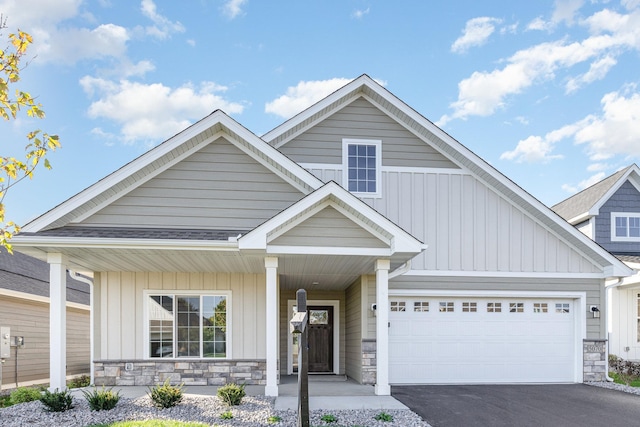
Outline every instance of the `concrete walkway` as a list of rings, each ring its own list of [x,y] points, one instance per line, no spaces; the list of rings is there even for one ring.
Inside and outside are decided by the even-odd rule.
[[[407,409],[407,407],[391,396],[379,396],[375,395],[373,386],[359,384],[350,379],[338,376],[310,376],[309,383],[309,405],[311,410],[325,409],[330,410],[356,410],[363,409],[382,410]],[[279,388],[279,395],[276,399],[275,406],[277,410],[297,409],[298,400],[297,395],[297,376],[282,376]],[[113,386],[113,391],[120,391],[121,397],[136,398],[147,395],[150,387],[144,386]],[[185,395],[208,396],[215,396],[217,392],[217,386],[184,386]],[[248,395],[264,395],[264,386],[246,386],[245,390]],[[78,398],[84,398],[80,389],[71,389],[73,395]]]

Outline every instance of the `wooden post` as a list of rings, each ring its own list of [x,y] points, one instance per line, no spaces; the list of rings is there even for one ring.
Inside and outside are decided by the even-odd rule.
[[[310,427],[309,414],[308,368],[308,344],[307,339],[308,335],[307,328],[303,327],[302,332],[299,334],[298,341],[298,427]],[[297,300],[297,312],[302,313],[307,312],[307,302],[306,291],[303,289],[299,289],[296,294]]]

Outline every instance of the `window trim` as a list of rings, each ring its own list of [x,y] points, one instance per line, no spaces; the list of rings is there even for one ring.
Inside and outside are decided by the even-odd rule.
[[[143,292],[143,350],[143,358],[147,360],[159,361],[166,360],[170,361],[173,360],[207,360],[225,360],[232,359],[232,341],[233,337],[232,310],[232,290],[182,290],[178,289],[164,290],[145,289]],[[149,342],[150,338],[149,321],[149,302],[150,296],[164,296],[201,296],[225,296],[227,300],[226,315],[227,313],[226,356],[217,358],[171,357],[172,358],[151,357],[149,353]],[[175,333],[175,318],[174,320],[174,335]]]
[[[352,194],[360,197],[381,198],[381,184],[382,152],[382,140],[359,139],[343,138],[342,143],[342,167],[343,171],[342,176],[343,187],[349,191],[349,182],[348,149],[350,145],[371,145],[375,146],[376,158],[376,192],[359,192],[351,191]]]
[[[621,237],[616,235],[616,219],[624,217],[625,218],[640,218],[640,213],[632,212],[611,212],[610,223],[611,221],[611,233],[610,238],[612,242],[640,242],[640,237],[629,237],[629,226],[627,220],[627,236]]]

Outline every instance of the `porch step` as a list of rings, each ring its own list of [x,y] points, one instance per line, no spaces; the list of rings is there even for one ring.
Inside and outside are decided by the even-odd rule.
[[[309,374],[308,378],[309,382],[343,382],[347,381],[346,375],[324,374]]]

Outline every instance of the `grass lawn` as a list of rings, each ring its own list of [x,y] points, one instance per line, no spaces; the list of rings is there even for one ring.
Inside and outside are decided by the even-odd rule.
[[[620,377],[620,375],[614,372],[610,372],[609,374],[611,378],[613,378],[615,383],[626,385],[626,384]],[[628,385],[632,387],[640,387],[640,378],[636,378],[631,381]]]

